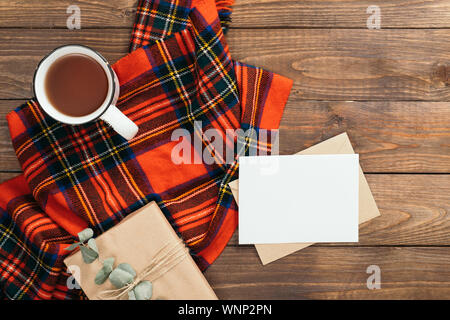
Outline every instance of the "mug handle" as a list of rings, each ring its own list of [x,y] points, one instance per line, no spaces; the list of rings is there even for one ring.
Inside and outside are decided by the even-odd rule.
[[[138,132],[138,126],[121,112],[115,105],[110,105],[104,114],[100,118],[106,122],[119,134],[123,137],[128,140],[132,139]]]

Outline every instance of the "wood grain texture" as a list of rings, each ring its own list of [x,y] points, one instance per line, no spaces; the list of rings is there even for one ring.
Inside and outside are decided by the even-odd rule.
[[[356,153],[360,153],[360,162],[365,172],[393,172],[414,173],[419,172],[450,173],[450,108],[448,102],[341,102],[303,101],[295,96],[291,96],[286,107],[280,127],[280,154],[292,154],[345,131],[349,134]],[[25,100],[0,101],[0,133],[2,137],[9,137],[0,141],[0,170],[20,170],[10,140],[5,116],[9,111],[22,104]]]
[[[0,27],[39,28],[67,28],[67,19],[71,14],[67,12],[67,8],[71,5],[77,5],[81,11],[81,28],[91,28],[122,27],[131,28],[135,18],[137,0],[54,0],[48,0],[44,1],[38,0],[26,0],[28,1],[16,0],[8,1],[2,0],[0,3]]]
[[[0,101],[0,159],[0,171],[20,171],[21,169],[15,153],[13,149],[8,127],[7,125],[6,116],[7,113],[23,103],[24,101],[17,100],[15,101]],[[1,175],[0,178],[4,178]]]
[[[271,27],[296,28],[366,28],[366,21],[370,14],[365,13],[370,5],[379,5],[381,12],[381,28],[450,28],[450,0],[444,0],[344,0],[340,1],[324,0],[309,0],[305,1],[287,0],[237,0],[234,7],[232,28]],[[67,0],[31,0],[25,1],[13,0],[11,1],[0,1],[0,27],[43,28],[66,28],[66,20],[69,15],[65,12],[69,5],[78,5],[81,10],[81,28],[99,28],[116,27],[129,28],[134,20],[137,0],[109,0],[105,1]]]
[[[450,297],[450,247],[434,248],[377,247],[355,248],[334,248],[310,247],[265,266],[261,265],[255,249],[250,247],[227,247],[221,255],[205,274],[219,298],[224,299],[445,299]],[[381,270],[381,290],[368,290],[366,283],[367,279],[370,275],[365,272],[370,265],[378,265]]]
[[[280,154],[292,154],[345,131],[348,133],[356,153],[360,153],[360,162],[364,172],[435,172],[450,173],[450,102],[414,102],[410,101],[394,102],[367,102],[347,101],[343,102],[317,101],[302,101],[297,95],[292,94],[289,100],[282,119],[280,129]]]
[[[351,30],[341,29],[319,30],[231,30],[228,35],[233,57],[237,60],[260,66],[272,71],[291,78],[295,81],[292,94],[299,99],[318,100],[409,100],[450,101],[450,33],[446,30]],[[130,31],[123,29],[95,29],[73,31],[65,30],[36,30],[0,29],[0,99],[15,98],[21,99],[31,96],[31,82],[35,67],[42,57],[56,46],[71,43],[79,43],[91,46],[101,52],[111,61],[115,61],[127,53]]]
[[[101,52],[108,60],[112,62],[116,61],[127,53],[130,37],[130,31],[117,29],[113,30],[79,30],[75,31],[65,30],[28,30],[25,32],[19,29],[0,29],[0,67],[0,99],[6,99],[15,98],[24,99],[32,96],[32,80],[36,66],[43,57],[54,48],[66,44],[71,44],[75,43],[87,45]]]
[[[294,80],[293,94],[303,99],[328,100],[418,100],[450,101],[450,32],[446,30],[353,30],[340,29],[318,30],[283,30],[230,30],[229,41],[233,57],[237,60],[262,67],[288,77]]]
[[[2,183],[17,176],[20,173],[6,172],[0,172],[0,183]]]
[[[392,246],[398,245],[417,246],[423,246],[450,245],[450,175],[403,175],[381,174],[365,174],[380,211],[381,216],[362,224],[359,229],[359,240],[358,244],[352,243],[326,244],[325,242],[314,246],[377,246],[381,245]],[[238,232],[235,232],[229,244],[238,246]]]
[[[396,1],[374,0],[344,0],[340,1],[326,0],[308,0],[304,1],[288,0],[275,1],[271,0],[237,0],[233,14],[233,26],[243,28],[266,27],[301,28],[366,28],[368,16],[367,8],[374,5],[379,6],[381,14],[381,28],[445,28],[449,26],[450,20],[450,1],[446,0],[433,1],[429,0],[422,1],[408,0]]]
[[[238,246],[236,233],[221,256],[205,274],[220,299],[450,299],[450,36],[450,0],[237,0],[234,8],[232,28],[228,36],[233,58],[262,67],[294,79],[295,83],[284,114],[280,130],[280,150],[282,154],[291,154],[344,131],[348,132],[356,152],[360,154],[362,170],[378,174],[365,174],[382,215],[360,226],[360,240],[358,244],[321,244],[310,247],[263,267],[253,246]],[[0,183],[16,176],[21,171],[11,145],[5,114],[31,97],[31,81],[35,67],[41,58],[56,46],[71,43],[80,43],[96,48],[113,63],[127,53],[137,0],[0,0],[0,138]],[[77,4],[81,9],[81,30],[66,30],[66,7]],[[381,30],[366,30],[367,10],[368,5],[378,5],[381,10]],[[368,265],[378,265],[381,269],[381,290],[367,290]]]

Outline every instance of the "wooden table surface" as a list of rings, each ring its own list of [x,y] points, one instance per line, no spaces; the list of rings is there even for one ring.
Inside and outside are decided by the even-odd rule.
[[[293,78],[295,82],[281,125],[280,151],[283,155],[293,153],[347,130],[382,215],[360,227],[360,240],[358,244],[323,244],[310,247],[264,267],[260,263],[253,246],[238,246],[236,234],[220,257],[205,273],[220,299],[335,299],[405,299],[450,298],[450,0],[284,0],[237,0],[234,9],[232,26],[228,38],[234,58]],[[0,0],[0,182],[17,175],[20,169],[10,142],[5,114],[31,97],[31,82],[34,69],[40,59],[55,46],[71,43],[81,43],[97,49],[113,62],[126,54],[137,0],[44,0]],[[75,4],[81,8],[81,30],[66,29],[67,7]],[[366,27],[367,9],[372,4],[381,8],[381,30],[371,30]],[[381,289],[370,291],[365,283],[370,275],[365,272],[369,265],[378,265],[381,270]]]

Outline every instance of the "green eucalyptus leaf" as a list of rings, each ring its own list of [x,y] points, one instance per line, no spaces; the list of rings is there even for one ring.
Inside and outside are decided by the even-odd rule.
[[[98,271],[94,280],[95,284],[100,285],[104,283],[108,278],[109,277],[109,273],[104,269],[104,267]]]
[[[78,233],[78,236],[81,243],[82,241],[82,243],[93,237],[94,233],[92,229],[91,228],[87,228]]]
[[[94,238],[90,238],[92,239],[89,239],[87,245],[98,254],[99,253],[98,248],[96,244],[96,242]]]
[[[117,266],[117,268],[118,268],[129,273],[133,278],[133,280],[135,276],[136,278],[136,273],[134,269],[130,264],[126,263],[122,263]]]
[[[98,253],[88,247],[80,246],[82,257],[85,263],[89,264],[96,260],[98,257]]]
[[[117,288],[121,288],[130,283],[134,281],[134,276],[128,272],[118,267],[112,271],[109,276],[109,279],[112,284]]]
[[[78,242],[72,244],[66,248],[64,249],[70,251],[71,251],[75,249],[82,243]]]
[[[137,284],[133,290],[135,297],[136,300],[147,300],[151,299],[153,292],[152,287],[152,283],[149,281],[141,281],[141,282]]]
[[[135,294],[133,290],[132,290],[128,292],[128,296],[129,300],[136,300],[136,298]]]
[[[98,272],[96,275],[94,282],[98,285],[100,285],[104,283],[108,278],[110,274],[113,270],[114,261],[115,259],[111,257],[112,258],[108,258],[103,261],[103,266]]]
[[[110,273],[113,269],[113,267],[115,260],[115,258],[113,257],[112,257],[105,259],[103,262],[103,266],[107,268],[108,268],[108,271],[110,268]]]

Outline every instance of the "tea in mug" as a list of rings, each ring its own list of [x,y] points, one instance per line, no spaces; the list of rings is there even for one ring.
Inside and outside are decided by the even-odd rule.
[[[45,77],[45,90],[48,98],[53,107],[63,114],[74,117],[80,117],[88,115],[94,112],[104,103],[108,93],[108,78],[102,66],[95,59],[83,54],[69,54],[59,58],[50,66]]]

